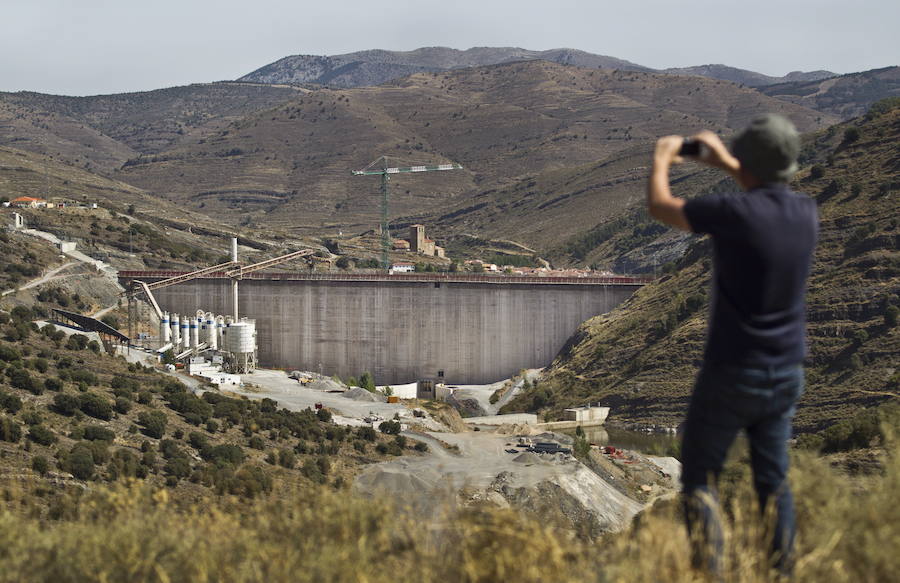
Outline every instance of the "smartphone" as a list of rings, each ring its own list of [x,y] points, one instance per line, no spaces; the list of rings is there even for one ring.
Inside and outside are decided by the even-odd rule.
[[[689,139],[685,139],[678,153],[679,156],[690,157],[699,157],[701,150],[701,143],[697,141]]]

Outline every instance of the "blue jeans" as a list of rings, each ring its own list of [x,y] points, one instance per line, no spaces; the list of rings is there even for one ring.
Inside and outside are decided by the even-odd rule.
[[[708,363],[699,373],[691,399],[682,442],[682,477],[686,523],[692,543],[694,565],[721,574],[723,545],[722,526],[715,485],[724,465],[727,453],[740,430],[744,428],[749,439],[754,485],[762,511],[774,504],[775,520],[771,534],[774,566],[787,575],[791,570],[795,525],[792,495],[786,479],[789,462],[787,448],[796,401],[805,389],[802,365],[773,368],[736,367]]]

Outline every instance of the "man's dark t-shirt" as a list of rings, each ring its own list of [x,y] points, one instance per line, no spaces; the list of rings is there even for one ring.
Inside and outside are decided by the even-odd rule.
[[[747,366],[775,367],[801,363],[805,356],[805,302],[806,282],[817,237],[818,221],[815,202],[807,196],[794,193],[784,184],[769,184],[746,193],[706,196],[688,201],[683,209],[694,233],[710,233],[714,250],[713,289],[710,326],[706,349],[706,360],[710,362]]]

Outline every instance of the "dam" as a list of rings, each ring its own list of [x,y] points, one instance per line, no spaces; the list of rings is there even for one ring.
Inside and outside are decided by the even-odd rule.
[[[400,384],[426,377],[442,377],[450,384],[485,384],[509,377],[526,368],[539,368],[548,365],[584,320],[612,310],[648,281],[644,278],[614,276],[569,278],[459,274],[362,274],[252,273],[239,281],[239,316],[256,319],[259,365],[268,368],[307,370],[346,378],[370,371],[378,384]],[[199,309],[225,314],[232,313],[232,279],[217,273],[154,291],[161,309],[174,313],[193,314]],[[179,274],[167,271],[121,271],[118,278],[125,287],[135,278],[149,283]]]

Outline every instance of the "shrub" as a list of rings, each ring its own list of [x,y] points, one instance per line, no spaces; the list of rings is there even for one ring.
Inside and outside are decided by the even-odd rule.
[[[80,334],[74,334],[68,337],[66,344],[66,348],[70,350],[82,350],[86,348],[88,344],[89,340],[87,336]]]
[[[310,459],[305,462],[301,469],[301,473],[307,478],[316,483],[323,484],[326,482],[326,478],[317,463]]]
[[[48,370],[49,365],[48,361],[44,358],[38,357],[33,360],[32,363],[33,368],[39,372],[44,373]]]
[[[20,353],[14,348],[3,343],[0,347],[0,360],[7,362],[12,362],[20,359],[21,357]]]
[[[377,441],[377,433],[374,428],[366,426],[363,427],[360,427],[357,431],[357,436],[361,439],[371,442]]]
[[[43,456],[37,455],[32,458],[32,470],[42,476],[46,475],[49,470],[49,464],[47,459]]]
[[[263,450],[265,446],[263,441],[261,437],[257,436],[251,436],[248,442],[248,447],[258,450]]]
[[[49,429],[41,425],[35,425],[30,428],[28,438],[38,444],[47,446],[55,443],[57,439],[54,433]]]
[[[21,437],[21,425],[17,423],[14,419],[7,417],[0,417],[0,440],[15,443],[19,441]]]
[[[33,378],[27,370],[23,369],[13,369],[10,373],[9,378],[9,382],[11,386],[30,392],[36,395],[42,394],[44,389],[43,385],[40,381]]]
[[[163,412],[159,411],[150,411],[148,412],[141,412],[138,417],[138,422],[142,427],[142,432],[147,436],[159,439],[163,437],[167,423],[167,418]]]
[[[900,319],[900,308],[894,305],[890,305],[885,309],[884,316],[884,322],[885,326],[890,327],[895,327]]]
[[[11,414],[17,413],[22,407],[22,400],[17,396],[0,390],[0,408]]]
[[[80,407],[80,402],[77,397],[63,393],[59,393],[54,396],[52,406],[57,413],[67,416],[72,416]]]
[[[188,441],[190,445],[194,448],[199,451],[209,446],[209,442],[207,436],[201,433],[197,432],[191,432],[188,437]],[[262,447],[259,447],[255,449],[262,449]],[[251,438],[251,442],[253,441]]]
[[[371,392],[375,390],[375,383],[371,373],[367,372],[363,372],[359,378],[359,386]]]
[[[57,392],[63,390],[63,383],[60,379],[54,378],[48,378],[44,380],[44,385],[46,389],[52,391]]]
[[[128,399],[123,397],[116,397],[114,408],[117,413],[123,414],[127,414],[130,410],[132,406],[132,402]]]
[[[69,376],[70,380],[77,383],[83,383],[90,386],[95,386],[99,384],[97,376],[91,371],[83,369],[77,369],[70,371]]]
[[[62,461],[63,468],[78,479],[87,480],[91,478],[94,474],[95,462],[92,449],[85,442],[80,442],[75,444]]]
[[[859,140],[860,136],[860,130],[856,127],[852,126],[845,129],[843,136],[843,143],[848,144],[853,143]]]
[[[183,455],[179,455],[171,458],[167,462],[164,469],[167,474],[178,479],[185,478],[189,476],[191,472],[191,466],[190,459]]]
[[[326,423],[331,421],[332,417],[331,412],[323,408],[316,411],[316,416],[318,420]]]
[[[86,392],[78,397],[80,410],[92,417],[103,420],[109,420],[112,416],[113,409],[111,404],[108,399],[98,394],[91,392]]]
[[[293,451],[289,449],[281,449],[278,453],[278,460],[277,458],[278,465],[290,469],[294,468],[296,463],[296,457]]]
[[[103,427],[91,425],[84,428],[83,438],[90,441],[103,441],[112,442],[115,438],[115,433],[111,430]]]
[[[118,449],[113,454],[107,465],[110,475],[110,479],[115,480],[121,477],[138,477],[141,468],[139,459],[133,452],[123,449]]]
[[[223,444],[216,446],[208,446],[201,451],[201,457],[205,460],[217,464],[231,464],[236,466],[242,463],[244,459],[244,453],[240,446],[228,444]]]
[[[401,429],[401,424],[397,421],[391,420],[382,422],[379,426],[379,430],[383,433],[390,435],[396,435],[400,433]]]

